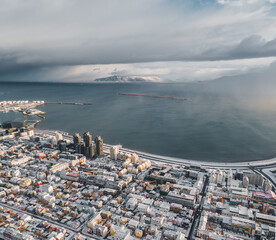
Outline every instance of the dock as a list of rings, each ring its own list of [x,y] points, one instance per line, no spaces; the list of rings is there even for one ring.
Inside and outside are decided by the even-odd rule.
[[[74,105],[94,105],[91,103],[82,103],[68,102],[45,102],[44,105],[49,104],[59,104]]]
[[[176,100],[182,100],[184,101],[188,99],[185,98],[172,96],[156,95],[151,94],[135,93],[119,93],[120,95],[131,96],[142,96],[146,97],[159,98],[164,98]]]

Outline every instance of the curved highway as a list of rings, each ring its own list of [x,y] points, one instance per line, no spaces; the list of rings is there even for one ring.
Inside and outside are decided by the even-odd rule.
[[[276,166],[276,158],[258,161],[236,162],[231,163],[213,162],[198,161],[194,160],[184,159],[172,157],[162,156],[146,153],[125,148],[121,148],[120,150],[126,152],[132,153],[136,153],[141,157],[150,160],[158,162],[168,163],[175,164],[184,164],[204,167],[211,168],[247,168],[251,166],[253,167],[264,168],[269,167]],[[109,154],[109,151],[110,147],[115,146],[108,144],[104,144],[104,152]]]
[[[120,148],[120,152],[121,151],[129,153],[135,153],[139,155],[140,157],[153,161],[169,164],[178,164],[199,166],[204,168],[223,168],[230,169],[228,168],[239,169],[247,169],[251,167],[255,167],[261,169],[267,168],[276,167],[276,158],[269,159],[265,160],[252,161],[236,162],[227,163],[223,162],[212,162],[183,159],[174,157],[162,156],[154,154],[151,154],[139,151],[126,148]],[[64,138],[73,141],[73,137],[67,133],[62,131],[56,130],[41,130],[35,129],[36,131],[41,132],[46,132],[54,134],[56,132],[58,132],[62,134]],[[104,153],[109,155],[110,151],[110,147],[114,146],[116,145],[104,144]]]

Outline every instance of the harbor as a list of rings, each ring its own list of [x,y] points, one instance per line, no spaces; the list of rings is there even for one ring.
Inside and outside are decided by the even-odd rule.
[[[44,119],[46,118],[43,115],[47,113],[40,110],[36,108],[41,105],[53,104],[70,105],[78,105],[82,106],[87,105],[93,105],[92,103],[88,103],[68,102],[53,102],[37,101],[20,100],[16,101],[1,101],[0,104],[0,112],[6,113],[11,112],[21,112],[24,114],[22,115],[31,116],[37,116]]]

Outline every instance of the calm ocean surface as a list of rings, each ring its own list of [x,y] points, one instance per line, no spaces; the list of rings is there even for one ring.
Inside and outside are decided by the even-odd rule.
[[[66,131],[70,133],[90,131],[94,137],[100,134],[106,143],[113,144],[121,144],[125,147],[150,153],[197,160],[231,162],[250,160],[257,160],[271,158],[276,156],[276,101],[272,95],[262,94],[256,95],[244,88],[243,90],[218,86],[214,83],[172,84],[133,83],[65,84],[43,83],[0,83],[0,100],[36,100],[72,102],[82,102],[93,103],[93,106],[53,105],[47,105],[37,107],[46,113],[46,119],[40,123],[39,128],[44,129],[57,129]],[[138,96],[120,96],[119,92],[146,93],[151,94],[177,96],[187,98],[187,101],[153,98]],[[25,119],[21,113],[14,113],[4,114],[0,113],[0,121]]]

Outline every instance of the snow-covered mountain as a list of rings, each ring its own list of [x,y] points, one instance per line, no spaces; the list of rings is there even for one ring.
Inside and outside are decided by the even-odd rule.
[[[156,77],[149,77],[131,76],[119,76],[116,75],[112,76],[104,78],[100,78],[93,80],[96,82],[161,82],[160,78]]]

